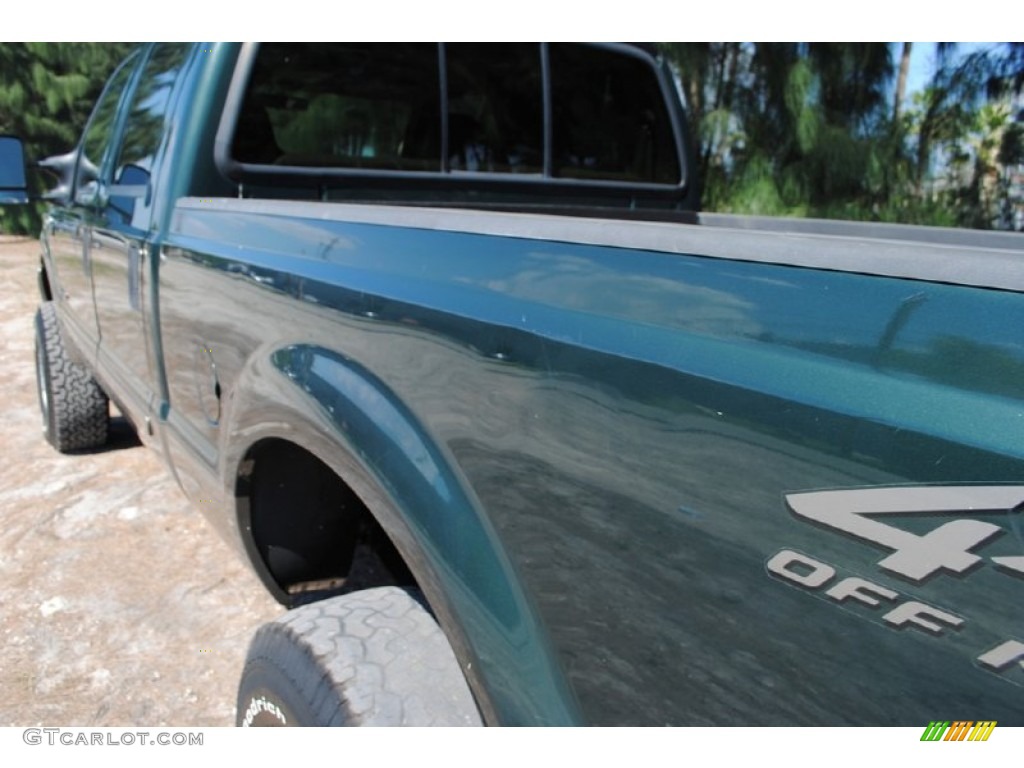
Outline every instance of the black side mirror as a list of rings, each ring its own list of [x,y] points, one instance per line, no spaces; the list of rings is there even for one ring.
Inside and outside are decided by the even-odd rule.
[[[10,205],[25,204],[29,202],[26,177],[23,142],[18,138],[11,136],[0,136],[0,205]]]

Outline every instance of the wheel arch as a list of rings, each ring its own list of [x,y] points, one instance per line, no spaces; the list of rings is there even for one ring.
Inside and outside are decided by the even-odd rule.
[[[253,533],[250,497],[253,452],[275,442],[293,445],[325,465],[360,502],[391,541],[444,628],[488,722],[549,723],[579,723],[579,711],[539,621],[498,538],[455,465],[414,416],[379,378],[346,356],[318,345],[285,346],[255,359],[238,378],[225,414],[224,491],[235,500],[236,523],[246,552],[259,577],[281,603],[293,604],[263,559]]]

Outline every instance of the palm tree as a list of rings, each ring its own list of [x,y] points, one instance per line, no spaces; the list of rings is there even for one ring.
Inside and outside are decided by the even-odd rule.
[[[913,42],[903,42],[896,88],[894,96],[893,114],[892,121],[894,126],[899,124],[902,106],[905,97]]]

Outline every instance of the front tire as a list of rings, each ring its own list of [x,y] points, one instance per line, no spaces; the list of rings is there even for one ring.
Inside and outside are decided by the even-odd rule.
[[[297,608],[258,630],[251,643],[239,687],[237,722],[239,726],[275,726],[482,725],[473,698],[446,637],[415,591],[394,587],[384,587],[355,592]]]
[[[54,305],[50,302],[43,302],[35,316],[35,352],[38,394],[45,438],[57,450],[63,452],[99,447],[107,442],[109,422],[109,401],[105,393],[86,368],[71,361],[64,345]]]

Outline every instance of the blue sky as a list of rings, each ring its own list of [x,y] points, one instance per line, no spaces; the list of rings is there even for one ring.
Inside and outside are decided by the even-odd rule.
[[[908,95],[923,89],[932,75],[934,68],[935,42],[914,42],[911,54],[911,64],[907,88]],[[957,55],[962,56],[979,49],[997,45],[997,43],[987,42],[966,42],[957,44]],[[898,65],[900,49],[898,46],[894,52],[894,62]]]

